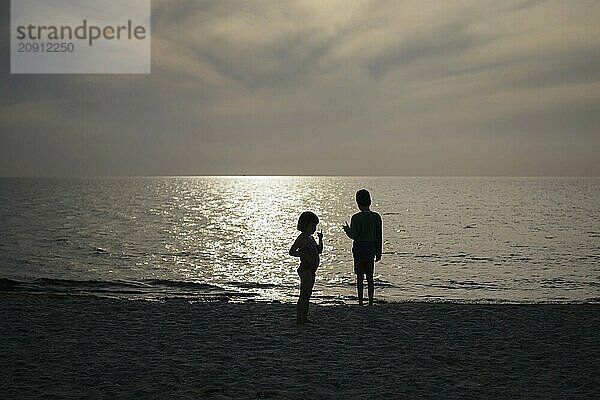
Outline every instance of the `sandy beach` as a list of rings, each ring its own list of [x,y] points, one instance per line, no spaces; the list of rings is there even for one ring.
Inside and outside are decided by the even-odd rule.
[[[600,305],[472,305],[415,303],[379,304],[373,307],[343,306],[310,306],[314,325],[298,326],[294,324],[294,304],[206,302],[189,303],[184,301],[152,302],[59,296],[1,293],[0,298],[1,337],[0,390],[3,399],[54,398],[264,398],[287,399],[320,398],[598,398],[600,394]]]

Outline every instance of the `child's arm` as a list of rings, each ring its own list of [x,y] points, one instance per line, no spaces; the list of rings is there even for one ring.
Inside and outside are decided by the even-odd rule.
[[[377,262],[381,260],[382,252],[382,221],[381,217],[377,214],[377,220],[375,229],[375,233],[377,245],[377,251],[375,260],[377,261]]]
[[[344,221],[343,229],[348,237],[351,239],[354,239],[351,228],[346,221],[345,223]]]
[[[318,253],[321,254],[322,254],[323,250],[323,236],[322,232],[318,232],[320,233],[317,233],[318,239]]]
[[[312,261],[311,256],[305,251],[301,251],[302,248],[305,247],[306,242],[305,241],[306,239],[300,235],[292,245],[289,251],[289,255],[300,258],[302,263],[311,263]]]
[[[302,257],[304,254],[304,252],[300,251],[300,248],[302,248],[304,243],[302,242],[304,241],[301,234],[300,234],[290,248],[289,253],[290,256],[297,257]]]

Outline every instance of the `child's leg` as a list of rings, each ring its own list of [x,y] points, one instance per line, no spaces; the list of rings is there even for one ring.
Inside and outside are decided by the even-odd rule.
[[[298,271],[300,278],[300,292],[298,301],[297,306],[297,323],[301,324],[305,322],[308,309],[308,301],[310,297],[310,293],[312,292],[311,277],[311,271],[307,270]]]
[[[303,320],[302,318],[303,306],[303,279],[301,271],[297,271],[300,278],[300,291],[296,309],[297,311],[297,324],[301,324]]]
[[[363,305],[363,289],[364,275],[369,272],[369,260],[354,260],[354,266],[355,272],[357,276],[357,288],[359,303],[359,305]],[[372,273],[372,268],[370,270]]]
[[[363,305],[363,284],[364,274],[360,273],[357,273],[357,290],[359,305]]]
[[[373,274],[373,270],[371,267],[371,270],[366,272],[366,277],[368,285],[368,289],[369,305],[373,305],[374,297],[374,283]]]
[[[304,304],[305,309],[303,313],[304,317],[304,322],[305,322],[309,321],[308,316],[308,312],[310,300],[314,286],[316,274],[313,272],[311,270],[310,277],[308,284],[309,288],[308,289],[308,295]]]

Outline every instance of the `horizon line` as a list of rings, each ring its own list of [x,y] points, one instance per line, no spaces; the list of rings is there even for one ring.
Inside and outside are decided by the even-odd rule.
[[[83,179],[138,178],[304,178],[401,178],[600,178],[600,175],[310,175],[306,174],[290,175],[243,174],[205,175],[138,175],[135,174],[131,175],[21,175],[8,176],[0,175],[0,179]]]

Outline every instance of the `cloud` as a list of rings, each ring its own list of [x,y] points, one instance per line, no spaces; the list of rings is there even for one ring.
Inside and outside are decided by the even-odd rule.
[[[600,174],[600,170],[589,167],[593,157],[583,148],[600,150],[597,132],[600,120],[600,25],[600,3],[547,1],[278,1],[242,2],[182,0],[176,1],[152,1],[152,75],[19,76],[1,72],[0,123],[12,133],[0,133],[1,156],[13,150],[14,136],[27,131],[27,138],[18,145],[22,159],[35,147],[36,127],[51,127],[52,135],[96,161],[88,163],[58,149],[42,163],[31,162],[30,173],[43,172],[50,165],[79,165],[78,171],[121,173],[285,173],[362,173],[355,160],[369,162],[368,174],[397,173],[442,174],[453,164],[453,174],[539,174],[544,164],[552,174],[561,172],[548,162],[556,147],[564,147],[564,173]],[[363,158],[365,145],[379,154],[377,162]],[[24,163],[2,164],[1,174],[9,174]],[[8,40],[0,41],[1,58],[8,59]],[[521,148],[535,153],[527,156],[512,145],[517,138]],[[8,19],[0,19],[3,31],[8,31]],[[538,161],[524,162],[525,157],[535,157]],[[582,145],[571,145],[576,136]],[[307,166],[306,157],[316,160]]]

